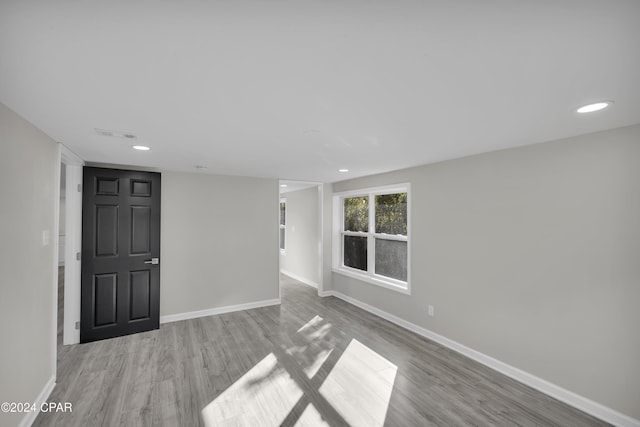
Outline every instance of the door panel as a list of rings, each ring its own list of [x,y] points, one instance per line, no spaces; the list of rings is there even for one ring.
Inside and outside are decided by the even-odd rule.
[[[156,173],[85,167],[83,186],[83,235],[81,313],[81,343],[155,329],[159,328],[159,293],[160,265],[150,263],[151,258],[160,258],[160,195],[161,183],[160,174]]]
[[[118,206],[114,205],[95,205],[96,224],[94,232],[96,245],[95,253],[95,257],[112,256],[117,256],[118,252]]]
[[[150,298],[150,271],[136,271],[130,273],[130,313],[129,320],[147,319],[150,315],[150,309],[149,304]]]
[[[131,195],[141,197],[151,197],[151,181],[135,180],[131,180]]]
[[[96,195],[118,195],[119,191],[119,179],[116,177],[95,177]]]
[[[114,273],[110,274],[102,274],[94,276],[93,285],[93,290],[95,310],[94,315],[94,326],[101,327],[115,324],[117,320],[116,316],[117,304],[117,274]]]
[[[146,254],[150,253],[151,221],[151,209],[147,206],[131,206],[131,254]]]

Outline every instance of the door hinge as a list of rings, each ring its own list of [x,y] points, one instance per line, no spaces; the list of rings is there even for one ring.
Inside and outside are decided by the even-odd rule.
[[[81,254],[82,253],[78,252],[76,254],[76,260],[80,261],[81,259]]]
[[[81,322],[77,321],[75,323],[75,329],[78,330],[80,329],[80,323]]]
[[[82,192],[82,184],[78,184],[77,187],[78,191],[77,189],[78,192]]]

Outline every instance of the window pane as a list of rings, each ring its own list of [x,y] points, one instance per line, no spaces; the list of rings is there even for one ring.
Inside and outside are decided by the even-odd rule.
[[[375,196],[375,213],[376,233],[382,233],[394,235],[407,235],[407,193],[395,193],[397,194],[379,195]]]
[[[375,273],[384,276],[407,282],[407,242],[381,239],[375,239]]]
[[[285,229],[286,228],[282,227],[279,229],[280,235],[280,249],[285,249]]]
[[[281,202],[280,205],[280,223],[281,225],[285,225],[286,211],[286,204],[283,202]]]
[[[368,196],[345,198],[343,203],[344,213],[344,231],[355,231],[368,232]]]
[[[348,236],[344,235],[344,265],[350,267],[365,271],[367,271],[367,237],[353,236]]]

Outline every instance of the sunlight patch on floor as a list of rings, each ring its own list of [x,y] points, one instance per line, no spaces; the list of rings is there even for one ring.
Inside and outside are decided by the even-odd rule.
[[[331,353],[332,353],[333,349],[326,349],[320,351],[315,357],[315,359],[310,365],[303,368],[304,371],[308,378],[310,379],[314,377],[325,362]]]
[[[277,358],[272,352],[250,370],[202,410],[201,414],[205,426],[210,427],[224,425],[250,425],[254,426],[265,425],[280,425],[304,393],[291,377],[287,371],[278,366]]]
[[[205,426],[235,425],[276,426],[285,421],[300,426],[327,426],[326,419],[337,419],[352,426],[376,427],[384,424],[397,372],[397,366],[356,339],[352,339],[342,354],[334,348],[334,339],[330,336],[331,324],[316,316],[299,329],[294,340],[296,344],[284,350],[282,354],[277,351],[269,354],[203,409],[202,416]],[[309,381],[303,379],[305,374]]]
[[[319,390],[328,402],[338,411],[345,421],[354,426],[383,426],[398,367],[354,338],[349,344]]]
[[[309,379],[314,377],[325,362],[333,350],[333,343],[327,337],[333,326],[329,323],[323,323],[324,319],[317,315],[300,328],[297,332],[304,340],[304,344],[290,347],[286,349],[287,354],[295,358],[302,368]]]
[[[319,324],[323,321],[323,318],[317,315],[313,318],[299,329],[298,328],[297,333],[302,333],[311,328]]]
[[[330,424],[323,420],[321,415],[318,411],[313,404],[308,404],[298,420],[295,425],[297,427],[321,427],[325,426],[330,427]]]

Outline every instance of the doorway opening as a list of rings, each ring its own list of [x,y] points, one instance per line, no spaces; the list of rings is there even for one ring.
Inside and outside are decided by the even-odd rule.
[[[322,291],[323,274],[322,215],[323,209],[322,184],[315,182],[280,180],[279,189],[279,242],[280,246],[279,267],[281,281],[291,279]]]
[[[58,235],[58,262],[57,277],[54,281],[57,293],[56,305],[57,315],[56,341],[58,354],[65,349],[66,345],[79,343],[79,331],[78,327],[80,318],[80,264],[79,255],[81,248],[81,209],[82,197],[81,193],[82,173],[84,161],[60,143],[60,189]]]
[[[57,326],[57,337],[56,341],[59,354],[63,342],[64,318],[64,272],[65,258],[66,216],[66,165],[61,162],[60,173],[59,213],[58,217],[59,221],[58,228],[58,271]]]

